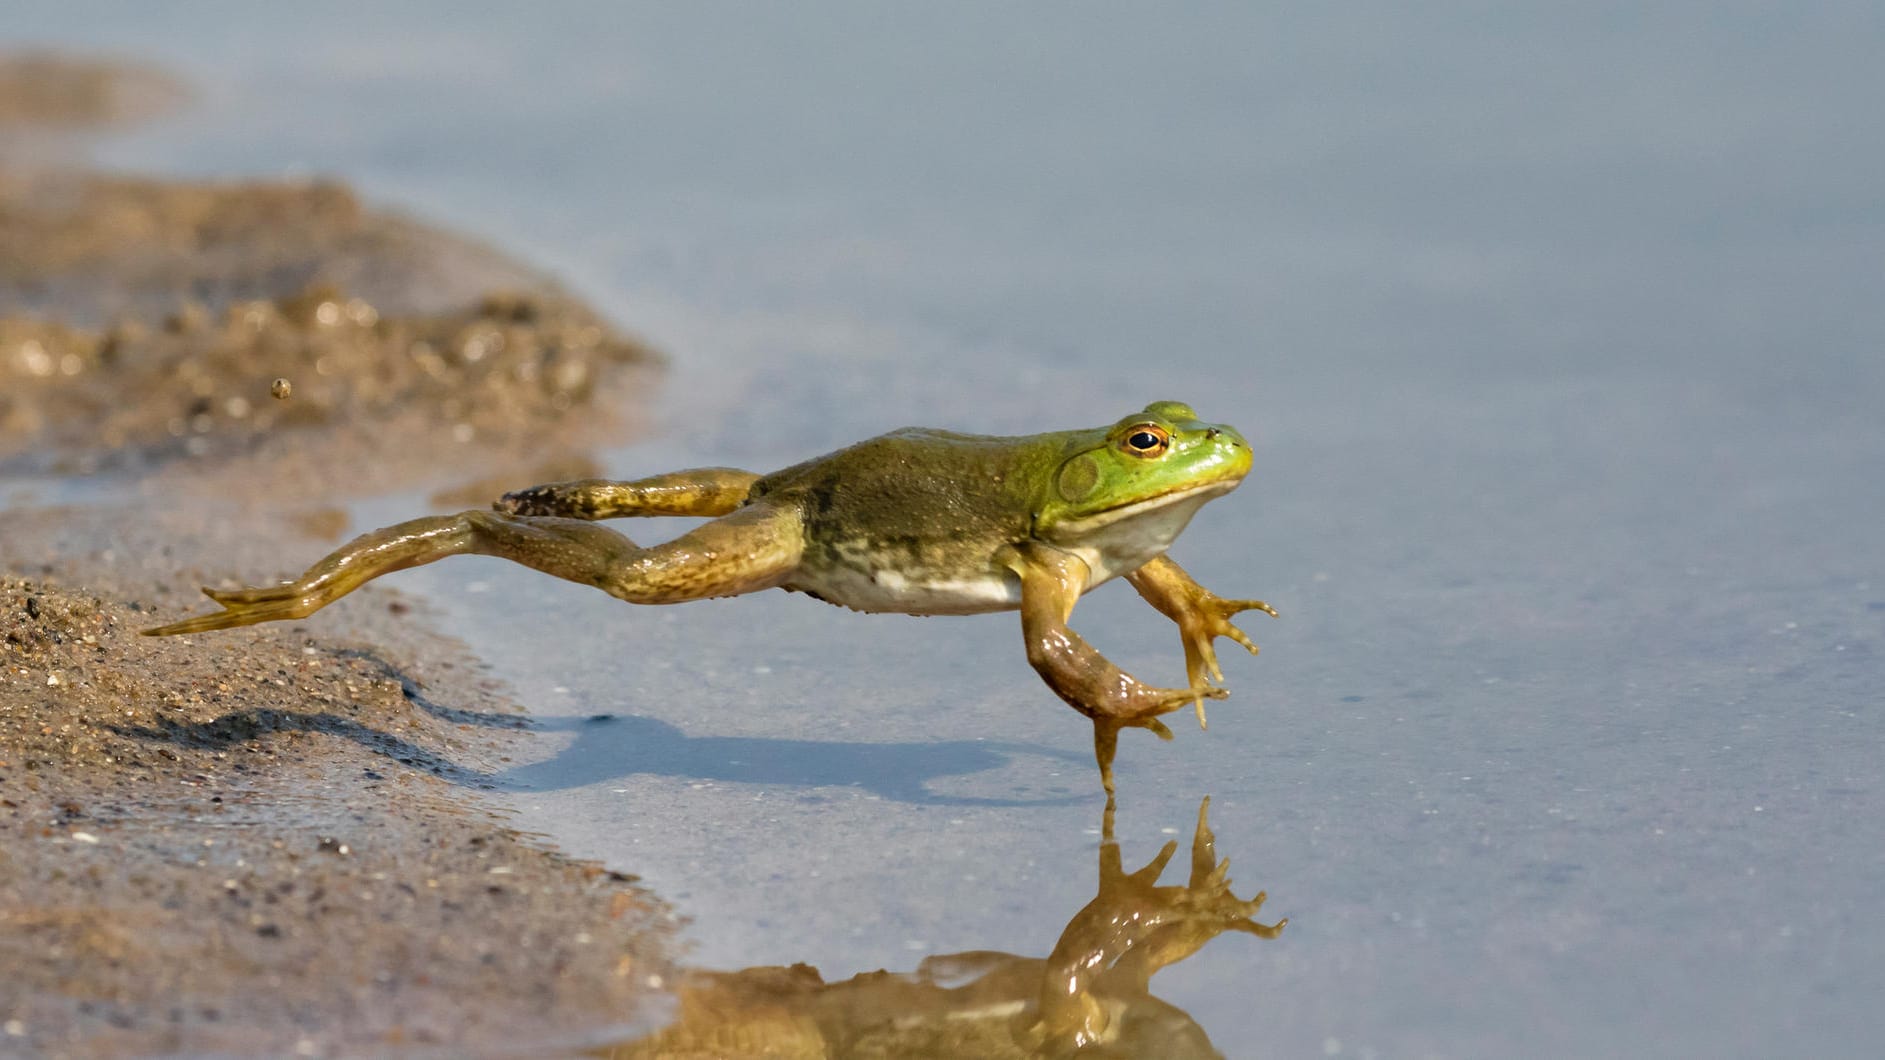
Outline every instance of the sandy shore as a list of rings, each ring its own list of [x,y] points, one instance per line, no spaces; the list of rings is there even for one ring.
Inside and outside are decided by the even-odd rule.
[[[523,1050],[622,1038],[657,1017],[672,939],[670,912],[627,876],[560,856],[507,829],[476,795],[527,721],[459,646],[428,631],[424,613],[392,592],[369,587],[317,627],[285,624],[212,637],[149,639],[136,631],[203,606],[195,585],[279,579],[349,530],[340,502],[367,492],[531,481],[589,470],[586,447],[615,436],[657,359],[540,276],[487,248],[368,207],[337,182],[190,184],[93,172],[34,147],[32,136],[120,120],[112,78],[129,77],[148,96],[153,72],[35,58],[33,70],[0,69],[0,122],[12,146],[0,168],[0,769],[0,1052],[75,1055]],[[21,85],[65,87],[23,101]],[[84,503],[61,503],[81,483]]]

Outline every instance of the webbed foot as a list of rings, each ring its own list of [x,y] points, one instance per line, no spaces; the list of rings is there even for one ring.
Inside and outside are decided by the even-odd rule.
[[[1213,642],[1216,637],[1227,637],[1242,646],[1252,655],[1259,654],[1259,647],[1229,619],[1243,611],[1257,610],[1278,618],[1276,610],[1262,600],[1226,600],[1201,589],[1201,598],[1195,601],[1194,609],[1182,612],[1177,619],[1186,656],[1187,677],[1195,684],[1208,680],[1220,686],[1224,679]],[[1208,726],[1201,698],[1195,702],[1201,729]]]
[[[1165,741],[1173,740],[1175,734],[1158,717],[1195,703],[1201,713],[1203,699],[1223,699],[1228,697],[1228,690],[1220,687],[1205,686],[1183,690],[1166,689],[1146,691],[1164,694],[1151,707],[1132,714],[1120,715],[1105,714],[1084,710],[1093,722],[1095,754],[1100,771],[1103,787],[1110,803],[1115,793],[1113,764],[1117,749],[1118,733],[1125,728],[1144,728]]]
[[[325,604],[325,599],[311,599],[292,582],[277,587],[222,590],[204,587],[202,593],[224,607],[223,611],[194,616],[177,622],[140,631],[147,636],[164,636],[196,633],[230,628],[270,621],[296,619],[308,616]]]
[[[1146,600],[1178,625],[1185,654],[1188,681],[1195,686],[1207,686],[1224,680],[1213,642],[1218,637],[1230,638],[1255,656],[1258,646],[1230,620],[1240,612],[1256,610],[1278,618],[1277,610],[1261,600],[1221,598],[1191,579],[1182,568],[1168,557],[1160,556],[1127,575],[1127,579]],[[1200,728],[1208,727],[1201,697],[1195,701]]]

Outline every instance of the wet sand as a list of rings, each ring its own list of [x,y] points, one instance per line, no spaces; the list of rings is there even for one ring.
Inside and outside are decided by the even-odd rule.
[[[290,628],[223,645],[157,642],[134,635],[149,619],[149,604],[57,579],[0,578],[0,639],[6,643],[0,686],[0,800],[8,852],[0,864],[0,959],[8,969],[8,1046],[65,1055],[367,1051],[391,1045],[540,1046],[645,1017],[640,1001],[665,970],[666,912],[627,877],[547,853],[481,812],[464,794],[520,722],[499,697],[478,688],[475,668],[417,630],[359,641],[309,638]],[[489,709],[440,708],[430,696]]]
[[[422,608],[374,586],[316,627],[290,623],[219,636],[151,640],[137,631],[203,606],[196,585],[278,579],[348,528],[342,500],[388,489],[447,491],[466,480],[528,484],[535,470],[587,469],[586,447],[619,436],[658,359],[531,270],[449,234],[371,209],[336,182],[184,184],[73,169],[10,132],[0,171],[0,667],[0,1031],[0,1052],[63,1055],[374,1052],[390,1048],[530,1051],[624,1037],[655,1018],[672,948],[672,914],[625,875],[563,857],[505,827],[475,796],[527,720],[460,646],[428,631]],[[122,116],[112,67],[0,64],[0,128],[68,129]],[[23,100],[17,86],[78,86]],[[60,496],[76,480],[88,484],[83,504]]]

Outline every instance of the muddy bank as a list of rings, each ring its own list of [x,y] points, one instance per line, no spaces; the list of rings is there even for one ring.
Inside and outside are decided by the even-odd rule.
[[[322,285],[368,299],[383,312],[394,315],[459,310],[494,290],[553,292],[554,280],[481,243],[363,203],[345,184],[327,179],[183,182],[19,161],[0,140],[0,313],[47,313],[84,326],[101,326],[126,313],[159,319],[191,304],[217,309],[246,300],[272,300]]]
[[[0,57],[0,131],[8,136],[17,152],[20,137],[40,137],[75,131],[91,131],[141,122],[176,107],[188,97],[184,84],[161,69],[126,59],[98,59],[47,52],[27,52]]]
[[[466,240],[367,207],[337,182],[196,184],[59,169],[0,149],[0,499],[0,666],[0,1008],[0,1053],[67,1055],[517,1050],[618,1036],[649,1019],[671,960],[670,912],[629,877],[562,857],[506,829],[475,797],[528,720],[459,646],[429,632],[422,608],[374,587],[313,625],[287,624],[227,636],[150,640],[136,631],[201,605],[196,585],[274,580],[349,528],[342,503],[376,489],[447,490],[472,478],[526,485],[536,469],[593,473],[587,449],[619,436],[656,362],[652,353],[531,270]],[[17,114],[62,113],[60,128],[118,120],[104,103],[19,101],[22,83],[43,95],[63,83],[35,56],[31,70],[0,62],[0,138]],[[55,504],[38,494],[59,492],[88,475],[85,504]],[[107,99],[95,81],[75,73],[63,82]]]
[[[572,451],[617,434],[658,359],[646,345],[617,331],[556,286],[518,267],[482,269],[458,239],[360,207],[350,192],[333,184],[169,186],[150,180],[46,177],[13,184],[0,176],[0,471],[69,474],[148,470],[184,458],[196,463],[170,478],[177,487],[256,478],[258,464],[305,495],[380,490],[438,477],[457,464],[487,473]],[[73,183],[77,201],[46,202],[43,186]],[[449,277],[427,262],[449,262]]]
[[[475,783],[499,732],[520,724],[508,706],[475,688],[475,669],[434,643],[389,652],[377,641],[315,641],[294,630],[272,631],[231,644],[168,643],[135,636],[151,609],[43,580],[0,577],[0,798],[7,836],[0,872],[0,961],[8,970],[8,1047],[71,1053],[366,1051],[401,1044],[541,1045],[608,1022],[631,1023],[664,963],[665,912],[623,876],[545,853],[477,811],[458,788]],[[434,704],[484,704],[483,712]]]

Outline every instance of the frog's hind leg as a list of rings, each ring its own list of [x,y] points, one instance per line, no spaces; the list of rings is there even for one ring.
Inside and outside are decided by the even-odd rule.
[[[507,493],[492,505],[495,510],[514,515],[551,516],[590,520],[629,516],[719,516],[729,514],[746,502],[752,485],[762,476],[734,468],[705,468],[669,473],[631,481],[592,479],[542,485]]]
[[[643,549],[613,530],[580,520],[522,516],[480,510],[417,519],[364,534],[318,562],[298,579],[277,587],[204,592],[225,609],[145,631],[147,635],[185,634],[304,617],[379,576],[461,554],[495,555],[570,581],[591,585],[632,603],[665,603],[750,592],[779,585],[795,567],[802,549],[801,522],[796,511],[757,504],[701,526],[670,542]]]
[[[1011,546],[997,557],[1020,578],[1022,631],[1029,661],[1054,693],[1093,721],[1095,754],[1104,789],[1110,798],[1115,790],[1113,765],[1120,728],[1143,727],[1167,740],[1172,732],[1157,718],[1202,698],[1222,698],[1228,693],[1213,687],[1170,689],[1150,687],[1110,662],[1066,624],[1087,582],[1090,569],[1079,558],[1049,546]]]

